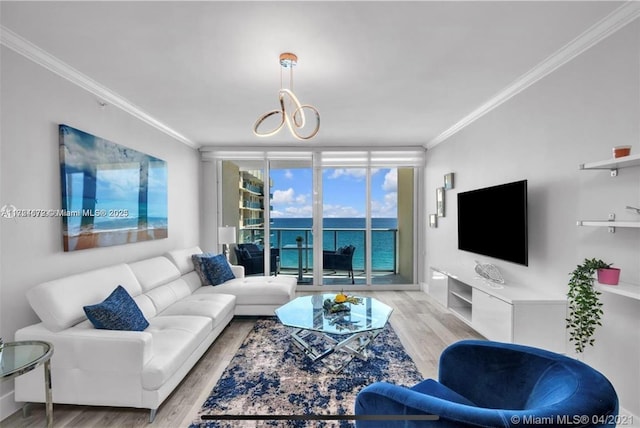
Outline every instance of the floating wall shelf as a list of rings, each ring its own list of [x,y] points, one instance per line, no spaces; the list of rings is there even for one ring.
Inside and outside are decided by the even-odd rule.
[[[579,165],[581,170],[610,170],[612,176],[617,176],[617,169],[623,168],[640,166],[640,155],[628,156],[584,164]],[[615,294],[638,300],[640,300],[640,285],[638,285],[621,282],[616,286],[596,284],[596,288],[602,292],[607,293]],[[613,213],[609,215],[609,220],[583,221],[577,221],[577,226],[608,227],[610,232],[614,232],[616,227],[631,228],[640,228],[640,221],[616,221]],[[633,207],[626,207],[633,209]]]
[[[579,165],[580,170],[610,170],[611,176],[615,177],[619,168],[623,168],[640,166],[640,155],[629,155],[629,156],[582,164]],[[615,232],[615,227],[632,228],[640,228],[640,221],[615,221],[615,214],[610,214],[609,220],[586,221],[582,220],[577,221],[577,226],[608,227],[610,232]]]
[[[620,282],[617,286],[608,285],[596,284],[597,289],[605,293],[608,293],[620,295],[638,300],[640,300],[640,286],[628,283]]]
[[[640,221],[605,221],[607,220],[599,221],[585,221],[581,220],[577,222],[577,226],[582,226],[605,227],[617,227],[636,228],[640,228]]]
[[[616,176],[618,168],[623,168],[636,166],[640,166],[640,155],[630,155],[624,157],[618,158],[614,158],[606,160],[582,164],[580,166],[580,170],[610,170],[612,176]]]

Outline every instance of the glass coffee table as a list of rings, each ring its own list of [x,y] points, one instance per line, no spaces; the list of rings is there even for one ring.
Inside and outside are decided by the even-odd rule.
[[[53,414],[52,397],[51,380],[50,359],[53,353],[53,345],[47,342],[41,341],[19,341],[6,343],[0,349],[0,376],[2,380],[11,379],[31,371],[43,364],[44,366],[44,389],[45,387],[46,415],[47,427],[52,427],[53,423]]]
[[[349,310],[333,312],[332,308],[327,305],[327,301],[333,302],[337,294],[318,294],[299,297],[278,308],[275,312],[280,322],[291,329],[290,337],[293,345],[315,362],[325,360],[326,366],[334,373],[340,372],[354,357],[364,360],[368,359],[367,348],[383,330],[388,321],[393,309],[373,297],[359,297],[361,304],[344,303],[343,307]],[[331,362],[325,359],[331,355]]]

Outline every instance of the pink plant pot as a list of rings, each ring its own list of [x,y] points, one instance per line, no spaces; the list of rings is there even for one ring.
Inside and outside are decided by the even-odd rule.
[[[609,285],[618,285],[620,273],[620,268],[609,268],[605,269],[597,269],[597,278],[599,283]]]

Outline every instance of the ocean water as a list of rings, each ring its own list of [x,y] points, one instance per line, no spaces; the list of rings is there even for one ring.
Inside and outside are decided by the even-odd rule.
[[[312,218],[278,218],[272,219],[271,230],[271,245],[275,248],[281,248],[281,268],[298,268],[298,256],[296,240],[297,236],[303,236],[303,267],[313,268],[313,236],[311,232]],[[334,250],[345,245],[352,245],[356,248],[353,259],[354,270],[365,270],[365,218],[323,218],[323,250]],[[397,231],[397,218],[372,218],[372,270],[386,270],[393,271],[395,267],[395,242]]]
[[[95,216],[93,219],[93,226],[92,230],[99,231],[138,229],[138,216],[123,217],[119,218],[117,217],[113,218],[106,216]],[[70,236],[74,236],[82,232],[81,225],[82,216],[71,216],[67,218],[67,232]],[[166,217],[147,217],[147,229],[166,229],[168,224]]]

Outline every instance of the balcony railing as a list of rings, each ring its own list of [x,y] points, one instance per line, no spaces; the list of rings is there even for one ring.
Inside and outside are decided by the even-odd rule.
[[[242,222],[243,226],[247,227],[256,226],[261,226],[265,223],[263,218],[247,218],[242,220]]]
[[[251,201],[245,200],[242,204],[244,208],[259,209],[264,209],[263,204],[260,202]]]
[[[243,182],[242,185],[243,188],[253,193],[255,193],[261,195],[263,194],[263,188],[264,187],[253,184],[247,182]]]
[[[299,236],[303,238],[302,247],[303,268],[308,271],[313,269],[313,235],[310,228],[271,228],[271,247],[280,249],[280,269],[298,269],[298,248],[295,237]],[[372,267],[372,272],[397,272],[397,238],[398,230],[394,228],[373,228],[371,233]],[[354,271],[366,271],[366,259],[365,255],[366,241],[366,230],[359,228],[348,228],[328,229],[324,228],[323,233],[323,250],[330,250],[334,251],[340,247],[352,245],[356,248],[353,258],[353,265]]]

